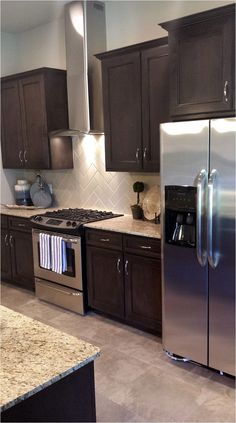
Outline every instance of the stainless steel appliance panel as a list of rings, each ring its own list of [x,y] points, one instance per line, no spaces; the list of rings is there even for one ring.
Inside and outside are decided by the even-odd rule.
[[[212,231],[212,240],[210,232],[209,247],[209,284],[209,366],[230,374],[235,376],[235,199],[235,176],[236,132],[236,118],[229,118],[227,119],[219,119],[211,121],[211,138],[210,145],[211,149],[210,164],[209,208],[212,207],[212,221],[210,224]],[[213,186],[211,186],[211,178]]]
[[[49,302],[80,314],[84,316],[84,308],[83,293],[76,290],[67,288],[60,285],[36,278],[35,277],[35,282],[36,296],[42,300]]]
[[[34,266],[34,276],[76,289],[83,290],[82,271],[81,248],[81,241],[80,237],[58,233],[43,231],[34,228],[32,232],[33,236],[33,244]],[[71,257],[73,261],[72,266],[72,275],[69,274],[69,272],[61,274],[40,267],[39,248],[39,232],[47,233],[50,235],[55,235],[63,237],[67,244],[67,248],[71,249]]]
[[[167,244],[162,236],[162,255],[163,261],[162,272],[163,312],[163,345],[164,349],[177,355],[188,358],[203,364],[207,364],[207,342],[208,284],[208,277],[207,266],[201,267],[198,262],[197,250]],[[165,220],[165,185],[178,185],[197,186],[199,172],[204,169],[208,172],[209,148],[209,121],[202,121],[167,123],[161,125],[161,155],[162,159],[161,170],[162,234],[164,234]]]

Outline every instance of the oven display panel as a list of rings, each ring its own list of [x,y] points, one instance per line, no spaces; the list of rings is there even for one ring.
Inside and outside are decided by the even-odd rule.
[[[63,222],[62,220],[54,219],[50,219],[46,221],[46,224],[58,226],[59,225]]]

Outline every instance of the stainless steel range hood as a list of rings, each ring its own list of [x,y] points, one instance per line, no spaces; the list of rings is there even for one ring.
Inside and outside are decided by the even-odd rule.
[[[94,57],[95,53],[106,51],[106,34],[105,7],[104,3],[96,1],[77,1],[69,3],[65,7],[65,31],[66,53],[67,77],[69,123],[70,129],[57,130],[53,135],[68,136],[72,136],[81,134],[100,134],[104,132],[103,127],[102,85],[101,76],[101,64],[99,60]]]

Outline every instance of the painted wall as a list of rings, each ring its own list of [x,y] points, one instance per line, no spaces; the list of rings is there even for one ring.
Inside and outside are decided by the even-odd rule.
[[[62,69],[66,69],[65,46],[65,38],[64,19],[60,19],[25,32],[14,34],[2,33],[1,48],[1,62],[2,66],[1,70],[2,76],[14,73],[21,72],[41,67],[52,67]]]
[[[136,201],[132,190],[132,184],[137,180],[144,181],[147,188],[159,183],[159,174],[138,174],[105,172],[104,159],[104,140],[99,138],[96,142],[93,137],[88,137],[82,142],[78,139],[73,142],[75,169],[68,171],[41,172],[47,181],[53,184],[55,197],[59,206],[76,206],[109,209],[119,212],[129,212],[129,205]],[[167,35],[165,31],[156,24],[160,22],[230,3],[229,1],[115,1],[111,0],[106,2],[107,43],[109,50]],[[55,67],[65,69],[66,65],[65,56],[64,27],[63,18],[34,29],[17,34],[3,34],[1,55],[2,61],[2,75],[19,72],[43,66]],[[20,172],[0,169],[2,182],[2,195],[1,199],[2,203],[13,202],[13,186],[17,175],[20,176]],[[34,177],[33,172],[26,171],[25,176],[33,181]]]
[[[18,58],[16,42],[16,38],[15,34],[5,33],[6,32],[1,32],[1,74],[2,76],[14,73],[17,68]]]
[[[176,0],[172,1],[121,1],[111,0],[106,2],[107,45],[108,49],[113,49],[165,36],[168,33],[157,24],[159,23],[184,16],[233,3],[230,1],[194,1],[190,0],[180,1]]]

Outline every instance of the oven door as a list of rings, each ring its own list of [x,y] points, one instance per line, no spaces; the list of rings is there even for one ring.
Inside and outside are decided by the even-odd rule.
[[[82,276],[82,271],[81,248],[81,238],[69,235],[58,233],[43,231],[36,229],[32,229],[33,239],[33,245],[34,267],[34,275],[39,278],[50,281],[79,290],[83,291]],[[43,233],[41,232],[51,235],[61,236],[66,243],[67,265],[67,271],[61,274],[52,271],[44,268],[40,267],[40,258],[39,237],[39,233]]]

